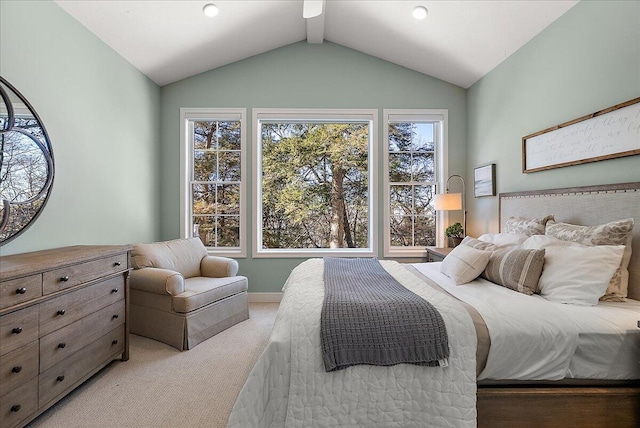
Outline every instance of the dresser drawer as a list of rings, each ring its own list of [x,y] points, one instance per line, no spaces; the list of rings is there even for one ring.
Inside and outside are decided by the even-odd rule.
[[[4,395],[13,389],[25,384],[29,380],[38,375],[39,357],[39,349],[38,342],[36,341],[31,343],[6,354],[0,358],[0,396]]]
[[[40,372],[44,371],[106,334],[118,326],[124,324],[125,318],[125,303],[123,299],[115,303],[50,334],[42,338],[40,342]]]
[[[20,387],[3,396],[0,402],[0,426],[4,428],[11,428],[20,424],[26,418],[36,411],[38,404],[38,378],[36,377]]]
[[[0,309],[15,305],[42,296],[42,275],[38,274],[16,279],[0,282]]]
[[[43,274],[43,295],[45,295],[68,288],[114,273],[124,271],[128,269],[128,257],[126,253],[114,256],[78,264],[50,271]]]
[[[125,333],[124,326],[120,326],[59,363],[40,374],[39,379],[39,402],[41,407],[73,388],[76,383],[94,371],[104,363],[108,362],[124,351]]]
[[[0,319],[0,356],[19,348],[29,343],[38,339],[38,307],[37,305],[4,315]]]
[[[70,324],[109,305],[125,298],[124,293],[125,284],[123,275],[120,275],[101,282],[55,298],[40,304],[40,335],[43,336]]]

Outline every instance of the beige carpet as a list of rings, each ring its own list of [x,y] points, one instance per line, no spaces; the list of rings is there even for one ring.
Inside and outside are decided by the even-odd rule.
[[[224,427],[237,396],[249,373],[265,346],[272,328],[278,304],[274,303],[250,303],[250,319],[226,330],[188,351],[181,352],[162,343],[131,334],[130,360],[126,362],[116,361],[103,370],[31,423],[29,427],[198,427]]]

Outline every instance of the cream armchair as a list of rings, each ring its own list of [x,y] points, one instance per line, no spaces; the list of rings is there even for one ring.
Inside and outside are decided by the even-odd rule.
[[[238,264],[234,259],[210,256],[199,238],[189,238],[149,244],[135,244],[132,253],[132,264],[134,269],[130,278],[130,332],[160,341],[182,350],[190,349],[205,340],[241,321],[249,318],[247,292],[248,286],[247,277],[237,276]]]

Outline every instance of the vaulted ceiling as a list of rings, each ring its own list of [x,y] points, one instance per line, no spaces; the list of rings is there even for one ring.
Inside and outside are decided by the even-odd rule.
[[[319,0],[172,0],[56,0],[56,3],[151,79],[161,86],[283,46],[305,40],[311,43],[333,42],[466,88],[472,85],[577,3],[577,0],[456,1],[400,0],[325,0],[320,16],[303,18],[304,1],[317,4]],[[215,3],[220,13],[214,17],[205,16],[202,10],[207,3]],[[428,11],[426,19],[418,20],[411,15],[415,6],[424,6]]]

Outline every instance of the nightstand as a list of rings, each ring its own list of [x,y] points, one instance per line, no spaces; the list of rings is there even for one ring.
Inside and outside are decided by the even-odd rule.
[[[443,260],[453,249],[453,248],[430,247],[426,247],[427,253],[427,262],[439,262]]]

